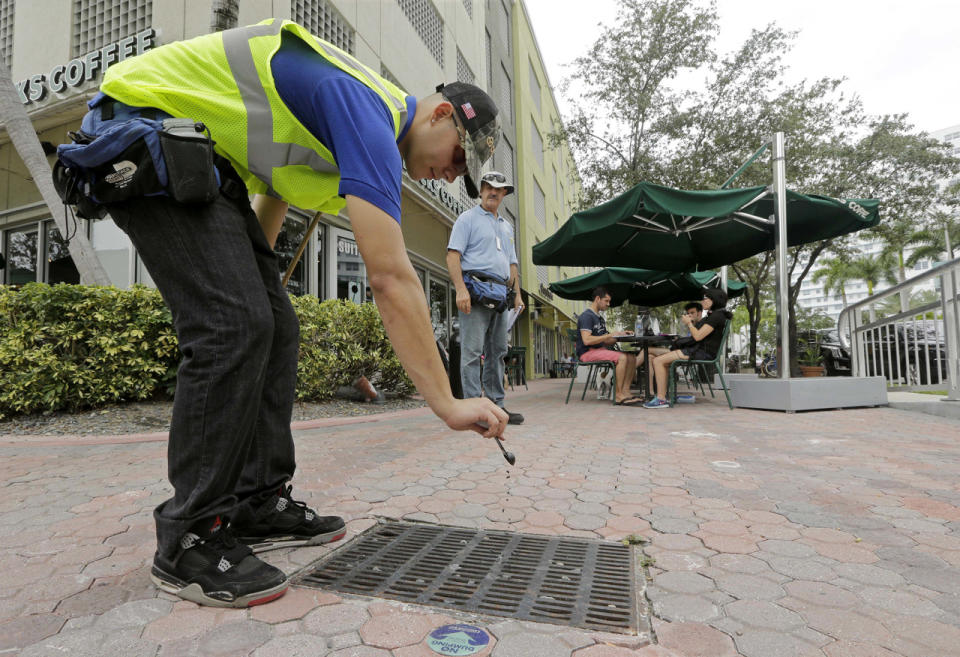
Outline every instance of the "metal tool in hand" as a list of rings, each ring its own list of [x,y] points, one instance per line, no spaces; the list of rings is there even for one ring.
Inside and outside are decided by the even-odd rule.
[[[515,456],[512,452],[505,450],[505,449],[499,437],[494,437],[505,459],[510,465],[514,465],[516,460]]]

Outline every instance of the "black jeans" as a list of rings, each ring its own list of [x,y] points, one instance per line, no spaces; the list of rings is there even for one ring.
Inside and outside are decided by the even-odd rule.
[[[207,205],[182,205],[166,197],[138,198],[108,207],[113,219],[129,236],[171,311],[182,354],[168,444],[168,475],[175,494],[155,509],[159,553],[170,559],[175,557],[181,536],[197,522],[219,516],[236,520],[292,478],[296,464],[290,426],[297,370],[299,323],[281,282],[278,262],[251,207],[242,183],[223,187],[217,200]],[[239,182],[234,171],[226,169],[227,177]]]

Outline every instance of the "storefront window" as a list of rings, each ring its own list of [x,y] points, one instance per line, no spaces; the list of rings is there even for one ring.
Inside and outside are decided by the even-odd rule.
[[[431,275],[429,300],[430,304],[431,321],[433,326],[435,338],[445,346],[448,346],[449,330],[449,301],[448,286],[445,281],[434,279]]]
[[[44,223],[46,239],[46,253],[44,281],[52,285],[57,283],[76,284],[80,282],[79,273],[70,255],[67,242],[63,239],[54,222],[49,221]]]
[[[372,291],[367,283],[365,266],[360,256],[356,241],[340,234],[337,238],[337,298],[350,300],[358,304],[373,300]]]
[[[129,287],[130,279],[130,253],[131,245],[127,236],[112,220],[103,219],[91,222],[91,244],[107,274],[112,285],[123,288]]]
[[[279,259],[281,275],[285,274],[297,251],[304,237],[306,230],[306,222],[302,217],[287,215],[285,219],[281,230],[277,238],[274,250]],[[307,291],[306,284],[306,267],[301,256],[287,284],[287,291],[296,296],[304,295]]]
[[[5,251],[6,255],[5,282],[11,285],[20,285],[37,281],[38,237],[38,232],[36,223],[28,227],[7,231]]]

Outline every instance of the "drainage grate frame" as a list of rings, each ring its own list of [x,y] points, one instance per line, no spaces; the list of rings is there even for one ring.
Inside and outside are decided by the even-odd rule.
[[[456,610],[624,634],[638,634],[639,616],[636,555],[632,546],[595,540],[397,521],[383,521],[309,567],[299,579],[299,585]]]

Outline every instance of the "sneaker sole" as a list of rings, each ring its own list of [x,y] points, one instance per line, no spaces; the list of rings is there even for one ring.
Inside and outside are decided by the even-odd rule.
[[[237,539],[249,546],[255,554],[271,550],[289,547],[316,546],[340,540],[345,537],[347,532],[345,527],[334,531],[309,537],[300,537],[292,535],[272,537],[268,539],[256,537],[239,537]]]
[[[209,606],[235,608],[244,608],[268,603],[279,598],[284,595],[289,587],[287,580],[276,586],[242,596],[233,600],[224,600],[206,595],[200,585],[196,583],[186,583],[154,566],[151,571],[150,579],[160,590],[201,605]]]
[[[651,410],[666,409],[670,408],[669,404],[662,404],[664,405],[650,406],[643,406],[643,408]]]

